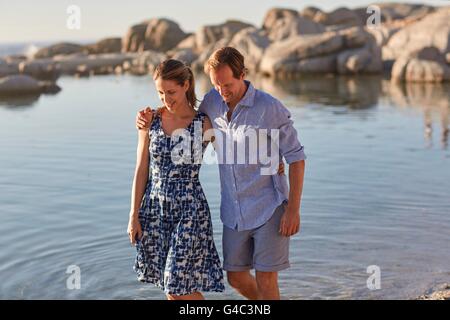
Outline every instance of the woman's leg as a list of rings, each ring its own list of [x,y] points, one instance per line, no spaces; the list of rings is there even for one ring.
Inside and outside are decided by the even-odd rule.
[[[199,292],[196,292],[191,294],[185,295],[180,295],[166,294],[168,300],[204,300],[204,299],[203,295]]]

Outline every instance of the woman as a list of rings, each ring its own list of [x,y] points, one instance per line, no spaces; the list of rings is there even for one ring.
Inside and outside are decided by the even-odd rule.
[[[200,148],[196,148],[184,159],[189,161],[174,161],[173,152],[186,136],[178,138],[173,131],[181,129],[192,138],[186,140],[191,147],[195,145],[194,130],[201,123],[203,132],[213,127],[206,115],[195,110],[196,101],[194,76],[190,68],[180,61],[170,59],[163,62],[158,66],[154,74],[154,81],[163,105],[157,112],[145,112],[144,116],[150,125],[150,130],[139,130],[139,137],[136,168],[132,192],[132,199],[128,231],[131,243],[136,245],[137,255],[134,268],[140,281],[152,283],[164,290],[169,300],[203,299],[202,291],[224,291],[223,274],[219,257],[213,239],[213,233],[209,207],[199,181],[200,161],[196,160],[202,155],[209,141],[200,142]]]

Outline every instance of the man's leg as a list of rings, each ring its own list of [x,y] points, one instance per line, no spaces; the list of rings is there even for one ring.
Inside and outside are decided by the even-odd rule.
[[[260,299],[276,300],[280,299],[278,283],[278,271],[289,268],[289,237],[284,237],[279,233],[279,229],[281,218],[284,213],[285,205],[280,205],[275,211],[272,217],[262,226],[253,232],[254,248],[254,267],[256,271],[256,281]]]
[[[280,298],[278,283],[278,272],[268,272],[256,271],[256,279],[257,287],[259,294],[259,299],[264,300],[279,300]]]
[[[257,299],[258,297],[257,286],[255,277],[250,274],[250,271],[253,267],[253,239],[250,231],[239,231],[231,229],[224,225],[223,228],[223,244],[224,268],[227,272],[228,283],[242,295],[248,299]]]
[[[246,298],[251,300],[255,300],[259,298],[258,292],[258,288],[257,283],[254,276],[252,276],[249,270],[245,271],[227,271],[227,275],[228,283],[236,290],[242,295]]]

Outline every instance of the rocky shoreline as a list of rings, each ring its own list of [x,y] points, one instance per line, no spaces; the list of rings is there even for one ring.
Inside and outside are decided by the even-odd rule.
[[[260,27],[237,21],[227,21],[223,24],[204,26],[194,33],[185,33],[174,20],[156,18],[131,26],[123,37],[108,38],[89,45],[82,45],[71,43],[58,43],[39,50],[31,57],[17,55],[0,57],[0,95],[57,92],[59,88],[55,83],[61,75],[84,77],[107,74],[121,74],[146,75],[152,72],[157,64],[168,57],[183,60],[197,71],[202,71],[204,62],[215,49],[224,46],[234,46],[245,55],[250,73],[276,79],[293,79],[305,74],[348,75],[369,74],[382,74],[396,82],[426,82],[437,83],[450,81],[450,6],[440,7],[413,4],[382,3],[374,5],[380,9],[381,23],[375,27],[365,23],[372,13],[367,13],[367,7],[352,9],[340,8],[328,13],[314,7],[308,7],[300,11],[289,9],[275,8],[268,11]]]
[[[417,298],[419,300],[450,300],[450,284],[445,284],[441,285],[436,288],[432,289],[427,293]]]

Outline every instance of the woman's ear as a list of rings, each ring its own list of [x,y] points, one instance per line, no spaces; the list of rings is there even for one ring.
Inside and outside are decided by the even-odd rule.
[[[186,93],[189,89],[190,84],[188,80],[187,79],[184,83],[183,88]]]

